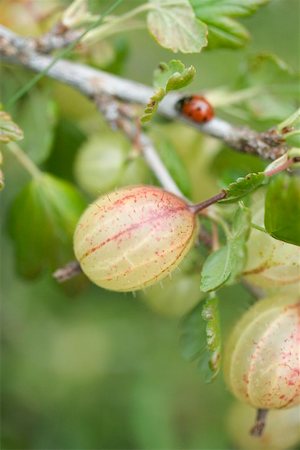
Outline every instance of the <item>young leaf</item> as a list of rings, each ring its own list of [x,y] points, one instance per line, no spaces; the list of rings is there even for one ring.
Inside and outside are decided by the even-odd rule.
[[[264,220],[265,224],[265,228],[268,233],[275,238],[286,242],[300,246],[300,179],[296,177],[292,177],[286,174],[281,174],[273,178],[268,188],[265,204],[265,216]]]
[[[141,118],[141,122],[144,123],[150,121],[157,109],[159,104],[168,92],[172,90],[176,90],[186,86],[192,81],[195,74],[195,68],[192,66],[186,67],[180,60],[172,60],[168,63],[161,62],[154,73],[154,85],[157,89],[149,101]]]
[[[5,143],[7,143],[11,141],[17,141],[23,139],[24,135],[23,136],[23,132],[21,129],[16,123],[12,121],[11,116],[7,113],[3,111],[0,111],[0,142]]]
[[[238,22],[233,19],[235,17],[245,17],[252,14],[261,6],[267,3],[269,0],[248,0],[244,1],[236,0],[189,0],[195,12],[196,16],[208,26],[208,38],[210,47],[225,47],[236,48],[244,46],[247,42],[249,38],[249,34],[246,28]]]
[[[19,272],[25,277],[35,277],[45,268],[55,269],[73,258],[72,246],[73,232],[79,217],[85,206],[85,202],[72,185],[48,174],[44,174],[39,177],[33,178],[19,194],[12,207],[10,221],[10,230],[14,241],[18,268]]]
[[[246,176],[242,178],[238,178],[235,182],[229,184],[225,190],[227,194],[226,198],[220,201],[220,203],[232,203],[237,201],[255,190],[259,187],[266,183],[268,179],[262,171],[257,173],[251,173]]]
[[[195,75],[195,70],[194,66],[185,67],[185,65],[179,60],[171,60],[169,63],[161,62],[157,68],[154,73],[154,87],[160,88],[164,88],[166,92],[179,89],[184,87],[191,83]]]
[[[203,47],[207,45],[207,38],[206,40],[207,29],[206,25],[197,19],[191,6],[188,0],[149,0],[153,7],[147,15],[147,23],[150,32],[158,42],[162,46],[176,52],[191,53],[200,52]]]
[[[221,338],[220,321],[219,314],[218,299],[215,295],[207,298],[203,306],[202,313],[202,317],[205,322],[206,320],[206,340],[207,350],[209,354],[208,367],[210,371],[210,375],[207,380],[208,382],[212,381],[216,377],[219,372],[221,365]]]
[[[145,108],[143,116],[141,118],[141,123],[145,123],[151,120],[154,114],[157,110],[158,106],[160,102],[165,96],[165,90],[161,88],[157,89],[159,90],[156,90],[152,97],[150,99],[148,103]]]
[[[156,147],[163,162],[181,191],[186,197],[191,197],[191,193],[192,189],[190,179],[187,171],[183,162],[170,141],[166,140],[161,140],[156,143]]]

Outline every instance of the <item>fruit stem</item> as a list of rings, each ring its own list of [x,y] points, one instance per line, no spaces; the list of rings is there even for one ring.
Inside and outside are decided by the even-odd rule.
[[[190,205],[189,208],[194,214],[197,214],[204,209],[205,209],[209,206],[223,199],[227,196],[227,192],[224,190],[221,191],[221,192],[210,198],[204,201],[197,204]]]
[[[64,282],[78,275],[82,272],[82,270],[78,262],[76,261],[72,261],[70,262],[64,266],[58,269],[53,273],[53,277],[60,283]]]
[[[257,437],[261,437],[265,428],[267,415],[269,410],[267,409],[257,409],[256,417],[254,426],[252,428],[250,431],[251,436]]]

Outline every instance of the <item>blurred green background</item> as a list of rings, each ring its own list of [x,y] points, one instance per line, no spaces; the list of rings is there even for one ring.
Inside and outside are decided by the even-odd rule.
[[[7,212],[14,197],[29,178],[13,159],[6,156],[4,168],[7,188],[1,193],[1,251],[2,319],[1,370],[1,437],[3,449],[170,449],[234,449],[226,430],[226,414],[232,398],[224,386],[221,373],[213,384],[206,384],[200,371],[192,364],[185,361],[180,354],[180,319],[158,315],[138,297],[128,294],[116,294],[76,281],[65,290],[56,284],[49,271],[36,280],[24,280],[16,273],[13,246],[7,227]],[[47,170],[65,179],[73,179],[72,164],[79,145],[89,132],[97,128],[99,120],[94,108],[78,94],[53,82],[48,82],[55,100],[58,116],[52,154],[43,165]],[[251,54],[258,51],[273,51],[299,71],[299,14],[300,4],[298,0],[274,0],[252,17],[244,21],[253,36],[246,53]],[[245,51],[217,50],[194,56],[183,56],[182,61],[197,66],[197,78],[189,90],[206,89],[230,84],[245,61]],[[159,48],[145,30],[126,35],[129,52],[121,75],[146,83],[151,83],[153,70],[161,60],[171,60],[172,54]],[[208,172],[207,149],[215,146],[210,139],[205,149],[201,144],[201,138],[182,127],[182,139],[179,143],[179,151],[184,154],[188,143],[198,138],[196,164],[193,151],[187,149],[186,165],[193,161],[189,170],[202,175],[199,184],[194,179],[194,196],[204,198],[215,191],[217,180]],[[252,299],[241,285],[221,290],[221,313],[224,336],[232,323],[247,307]],[[171,137],[175,129],[169,128]]]

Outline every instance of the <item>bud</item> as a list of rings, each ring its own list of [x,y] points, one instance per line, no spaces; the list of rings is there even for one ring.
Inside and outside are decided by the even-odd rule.
[[[229,338],[224,357],[224,368],[225,378],[230,389],[236,397],[256,408],[265,409],[272,409],[287,408],[300,403],[300,298],[277,296],[260,300],[246,312],[237,324]]]
[[[115,191],[101,197],[89,206],[80,219],[74,235],[74,251],[83,271],[91,281],[104,288],[119,291],[134,291],[150,285],[165,277],[176,268],[187,253],[193,244],[197,233],[197,219],[185,201],[170,193],[154,186],[132,186]]]

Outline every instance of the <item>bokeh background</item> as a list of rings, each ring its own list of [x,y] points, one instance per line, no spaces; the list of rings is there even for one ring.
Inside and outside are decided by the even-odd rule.
[[[182,357],[180,349],[181,318],[159,314],[139,296],[111,293],[80,280],[72,282],[65,288],[58,286],[48,270],[36,280],[24,280],[16,272],[13,242],[9,236],[7,221],[9,206],[29,176],[6,154],[4,168],[7,188],[1,193],[1,298],[2,341],[1,348],[1,449],[154,449],[215,449],[233,449],[234,445],[227,431],[226,422],[232,398],[223,383],[222,374],[211,384],[206,384],[200,370]],[[90,132],[103,125],[93,106],[76,92],[57,83],[46,81],[51,89],[58,115],[51,155],[43,165],[47,171],[73,181],[73,162],[79,147]],[[300,4],[298,0],[275,0],[244,22],[253,36],[246,53],[250,55],[258,51],[275,52],[299,71],[299,22]],[[182,155],[193,183],[193,196],[200,200],[217,191],[217,180],[211,168],[211,160],[216,144],[212,139],[204,140],[192,131],[183,127],[168,125],[170,138],[175,140],[178,152]],[[204,90],[230,84],[241,66],[245,64],[245,51],[215,50],[192,56],[183,56],[182,61],[196,66],[197,77],[190,91]],[[122,37],[126,55],[121,71],[123,76],[151,84],[153,70],[161,60],[168,60],[173,57],[171,53],[159,48],[146,31],[135,31]],[[252,300],[247,290],[240,285],[224,289],[220,292],[222,325],[224,337],[234,321],[248,306]],[[0,21],[25,34],[33,34],[39,32],[22,11],[22,2],[2,0],[0,8]],[[1,97],[7,96],[7,85],[11,72],[18,78],[18,69],[1,66]]]

